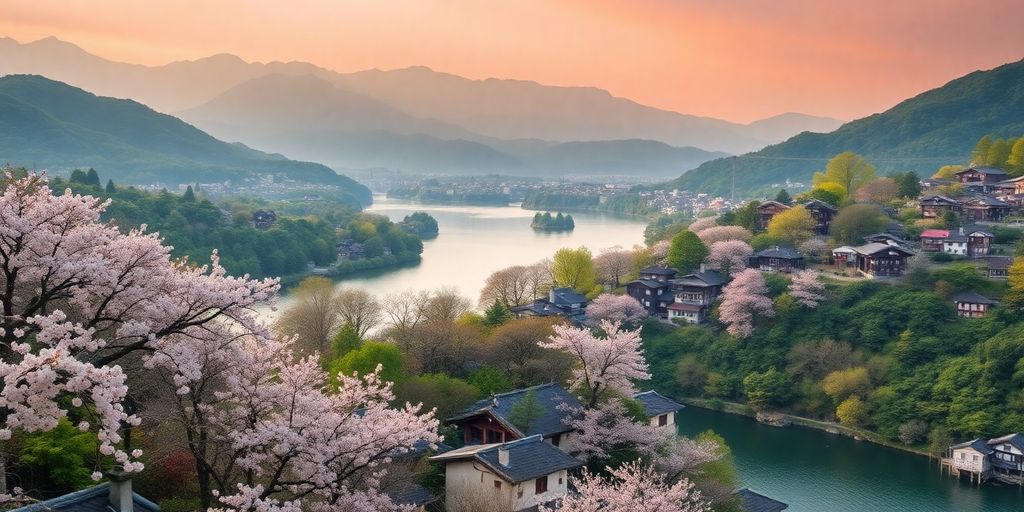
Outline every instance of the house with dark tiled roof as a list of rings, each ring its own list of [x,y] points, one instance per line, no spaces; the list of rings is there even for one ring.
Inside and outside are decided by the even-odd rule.
[[[749,259],[749,266],[760,270],[764,272],[783,272],[787,273],[804,268],[804,257],[797,251],[790,247],[785,247],[776,246],[754,253]]]
[[[971,222],[997,222],[1001,221],[1015,210],[1014,206],[994,197],[986,195],[976,195],[959,199],[964,220]]]
[[[852,248],[856,255],[856,268],[861,274],[869,276],[888,277],[902,276],[906,270],[908,261],[915,253],[909,249],[903,247],[875,242]]]
[[[910,247],[910,242],[903,239],[889,232],[884,232],[867,235],[863,238],[865,242],[870,243],[874,242],[905,247]]]
[[[710,313],[714,303],[721,293],[722,288],[728,281],[725,276],[715,270],[703,270],[685,275],[672,280],[675,300],[666,307],[668,320],[678,320],[693,324],[705,323],[710,317]]]
[[[1009,268],[1012,264],[1014,260],[1010,257],[1004,256],[989,256],[985,259],[984,274],[990,279],[1007,279]]]
[[[650,420],[652,426],[662,427],[673,431],[676,427],[675,415],[678,411],[684,408],[684,406],[652,390],[634,394],[633,399],[642,405],[646,415]]]
[[[14,509],[8,512],[159,512],[160,507],[151,501],[132,491],[131,478],[125,472],[113,471],[106,474],[110,481],[61,496]]]
[[[767,201],[757,206],[756,210],[758,217],[758,230],[765,230],[774,216],[786,210],[790,209],[790,206],[784,204],[776,201]]]
[[[838,211],[838,209],[832,205],[823,201],[817,199],[813,199],[803,204],[803,205],[815,220],[816,224],[816,233],[820,235],[827,235],[830,229],[831,223]]]
[[[939,218],[950,212],[960,212],[960,203],[954,199],[940,195],[934,195],[921,198],[919,202],[922,218]]]
[[[995,452],[983,439],[975,439],[962,443],[950,446],[951,463],[953,468],[958,471],[964,471],[981,475],[987,473],[991,466],[991,462],[988,456]]]
[[[745,512],[781,512],[790,506],[783,502],[771,498],[747,488],[743,488],[734,492],[740,497],[740,504]]]
[[[1019,433],[1012,433],[1007,435],[986,440],[980,438],[952,445],[941,461],[943,467],[949,467],[950,473],[957,476],[969,475],[972,481],[983,482],[991,478],[1007,484],[1024,485],[1024,436]]]
[[[999,302],[988,298],[972,291],[955,293],[953,300],[956,310],[958,316],[968,318],[975,318],[984,317],[991,308]]]
[[[530,316],[562,316],[577,322],[582,321],[587,301],[586,297],[580,294],[571,288],[553,288],[548,292],[548,297],[536,300],[532,303],[511,308],[512,313],[519,317]]]
[[[647,309],[649,315],[663,318],[667,316],[667,306],[674,302],[673,287],[671,280],[677,274],[674,269],[659,267],[648,267],[639,271],[638,279],[626,283],[626,291],[628,295],[636,300]]]
[[[1017,433],[1007,435],[987,440],[987,444],[992,448],[993,452],[990,457],[992,467],[995,472],[1020,477],[1024,472],[1024,435]]]
[[[568,491],[568,471],[581,467],[583,463],[544,440],[540,434],[507,442],[466,446],[429,458],[445,465],[445,505],[448,512],[471,510],[487,510],[515,512],[534,509],[540,505],[550,503],[566,495]]]
[[[557,447],[571,442],[572,429],[568,425],[572,412],[568,409],[581,409],[582,405],[577,398],[557,384],[547,384],[494,395],[489,398],[478,401],[445,421],[462,429],[464,443],[468,445],[501,443],[534,435],[539,435],[548,442]],[[539,414],[527,424],[515,424],[513,412],[517,404],[531,396],[539,407]]]
[[[995,189],[1000,182],[1004,181],[1007,177],[1007,173],[1003,170],[995,167],[985,166],[973,166],[954,173],[961,185],[966,189],[983,192],[987,192]]]

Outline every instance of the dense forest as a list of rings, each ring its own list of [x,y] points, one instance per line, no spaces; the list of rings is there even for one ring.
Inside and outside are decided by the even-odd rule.
[[[575,223],[573,217],[569,214],[564,215],[560,212],[553,216],[550,212],[537,212],[534,216],[530,226],[535,230],[544,231],[572,231],[575,227]]]
[[[618,194],[610,197],[603,203],[597,195],[586,195],[557,192],[548,192],[537,190],[526,195],[522,207],[533,210],[552,210],[597,212],[644,216],[654,213],[648,202],[637,194],[633,193]]]
[[[205,200],[190,187],[184,194],[173,194],[167,191],[150,192],[109,182],[103,187],[95,170],[87,171],[75,171],[69,180],[53,179],[52,186],[57,190],[69,186],[76,193],[88,194],[112,200],[102,219],[112,221],[126,229],[145,225],[148,232],[159,232],[167,244],[173,246],[175,255],[202,264],[208,263],[212,250],[217,249],[223,266],[233,275],[248,274],[255,277],[282,276],[308,272],[310,263],[317,267],[327,267],[335,274],[418,261],[423,248],[420,237],[383,217],[359,212],[341,201],[275,201],[247,198],[234,198],[218,204]],[[337,243],[349,238],[365,247],[363,259],[338,263]],[[256,229],[252,223],[252,212],[263,209],[276,211],[278,220],[268,229]]]

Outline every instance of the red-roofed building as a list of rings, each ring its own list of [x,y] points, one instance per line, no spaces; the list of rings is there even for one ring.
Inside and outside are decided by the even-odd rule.
[[[948,230],[936,229],[927,229],[921,235],[921,250],[925,252],[941,252],[943,249],[943,242],[949,237],[950,231]]]

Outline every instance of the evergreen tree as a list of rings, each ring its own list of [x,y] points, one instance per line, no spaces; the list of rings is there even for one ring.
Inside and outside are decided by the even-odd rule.
[[[895,175],[894,178],[899,187],[899,196],[905,198],[915,198],[921,193],[920,178],[915,171],[909,171],[905,173]]]
[[[792,199],[789,193],[784,189],[780,189],[776,196],[775,201],[787,205],[791,203]]]
[[[192,186],[188,186],[184,194],[183,199],[187,202],[195,202],[195,195]]]
[[[986,164],[988,157],[990,148],[992,144],[992,140],[990,136],[984,135],[977,143],[972,152],[971,159],[971,163],[975,165],[982,165]]]
[[[69,180],[72,183],[78,183],[82,184],[86,183],[86,176],[85,172],[79,169],[75,169],[71,174]]]
[[[89,168],[85,176],[85,184],[94,186],[98,187],[102,186],[97,172],[93,168]]]
[[[673,237],[669,249],[667,260],[668,265],[678,270],[683,273],[688,273],[697,270],[699,266],[708,256],[709,250],[696,234],[685,229]]]
[[[513,405],[509,413],[509,419],[512,423],[516,427],[525,434],[529,435],[530,429],[543,414],[544,410],[537,399],[534,391],[530,390],[517,403]]]
[[[117,190],[114,183],[112,179],[108,179],[108,183],[106,184],[105,191],[107,195],[111,195],[117,192]]]
[[[510,309],[502,302],[496,299],[493,304],[485,311],[484,316],[485,324],[492,327],[500,325],[511,319],[513,315]]]
[[[355,327],[350,322],[346,322],[338,332],[331,340],[331,358],[339,358],[351,351],[360,348],[362,341]]]

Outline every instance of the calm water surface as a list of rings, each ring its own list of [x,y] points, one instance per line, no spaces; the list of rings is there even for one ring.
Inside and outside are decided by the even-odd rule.
[[[385,215],[396,222],[415,211],[425,211],[437,219],[440,233],[437,238],[425,241],[422,262],[416,266],[397,270],[383,271],[341,279],[342,286],[358,286],[380,295],[407,290],[432,290],[441,287],[453,287],[475,302],[487,277],[496,270],[514,265],[528,265],[551,256],[560,248],[586,246],[596,255],[601,249],[617,246],[628,248],[643,242],[644,221],[596,214],[574,213],[576,230],[566,233],[545,233],[532,231],[530,223],[535,212],[512,206],[503,207],[449,206],[426,205],[375,196],[373,205],[366,212]]]
[[[723,437],[734,452],[738,473],[743,485],[790,504],[788,512],[923,512],[927,511],[1006,512],[1024,510],[1024,492],[1016,487],[973,486],[939,473],[936,463],[926,458],[842,436],[800,427],[777,428],[764,425],[748,418],[688,406],[680,415],[680,433],[691,436],[710,429]]]

